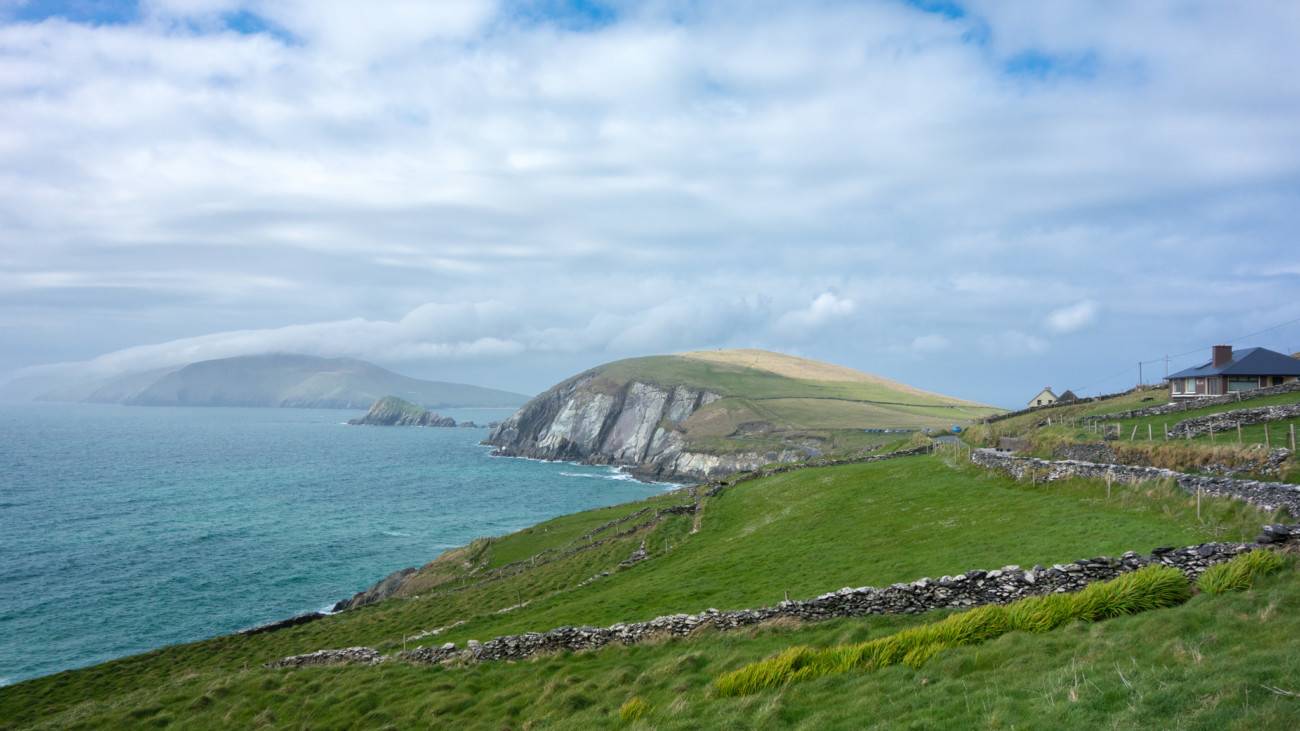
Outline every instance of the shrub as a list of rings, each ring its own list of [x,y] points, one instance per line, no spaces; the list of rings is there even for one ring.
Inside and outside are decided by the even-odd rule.
[[[791,683],[854,670],[872,670],[898,664],[916,668],[949,647],[978,644],[1013,631],[1045,632],[1076,620],[1091,622],[1180,604],[1190,597],[1190,586],[1180,570],[1162,566],[1149,566],[1109,581],[1091,584],[1076,593],[1025,598],[1009,605],[989,605],[955,614],[936,622],[915,627],[862,643],[815,649],[804,646],[793,647],[777,655],[717,677],[714,688],[719,696],[745,695]]]
[[[1203,591],[1210,594],[1220,594],[1232,591],[1243,591],[1252,587],[1256,578],[1279,570],[1284,564],[1284,559],[1278,554],[1269,550],[1253,550],[1224,563],[1214,565],[1205,571],[1198,580],[1198,587]]]

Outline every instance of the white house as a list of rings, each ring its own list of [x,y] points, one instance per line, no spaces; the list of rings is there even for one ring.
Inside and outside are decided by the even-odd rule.
[[[1034,407],[1045,406],[1057,402],[1059,397],[1053,392],[1050,386],[1043,389],[1040,393],[1030,400],[1028,406],[1032,408]]]

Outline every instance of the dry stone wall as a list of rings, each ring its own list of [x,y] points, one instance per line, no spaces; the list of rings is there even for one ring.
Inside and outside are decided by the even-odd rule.
[[[1169,429],[1169,437],[1178,439],[1193,438],[1209,434],[1212,430],[1219,433],[1235,430],[1237,426],[1245,426],[1300,417],[1300,403],[1295,403],[1234,410],[1187,419],[1179,422]],[[1286,438],[1282,433],[1275,436],[1280,441]]]
[[[1259,397],[1300,391],[1300,380],[1276,386],[1235,393],[1217,397],[1193,398],[1157,406],[1109,414],[1084,417],[1082,421],[1110,421],[1155,416],[1214,406],[1248,401]]]
[[[554,630],[499,637],[485,642],[469,640],[464,647],[451,643],[399,652],[393,658],[419,664],[452,664],[502,660],[519,660],[545,653],[589,650],[615,644],[630,645],[661,637],[684,637],[704,628],[726,631],[783,618],[811,621],[884,614],[916,614],[936,609],[960,609],[989,604],[1005,604],[1030,596],[1078,591],[1093,582],[1108,580],[1151,564],[1175,567],[1193,580],[1206,569],[1258,546],[1244,543],[1207,543],[1178,549],[1162,547],[1145,556],[1130,551],[1119,557],[1098,557],[1050,567],[1036,566],[1027,570],[1014,565],[992,570],[975,570],[956,575],[922,579],[881,588],[867,587],[845,588],[807,600],[784,601],[770,607],[725,611],[710,608],[697,614],[678,614],[658,617],[644,622],[621,623],[606,627],[561,627]],[[289,657],[269,663],[267,667],[287,667],[346,662],[374,665],[378,653],[367,647]],[[1285,544],[1300,539],[1300,526],[1267,526],[1258,544]]]
[[[987,468],[999,470],[1016,478],[1047,482],[1071,478],[1109,479],[1131,483],[1150,481],[1171,480],[1188,493],[1195,494],[1199,491],[1204,494],[1242,500],[1268,511],[1284,509],[1293,516],[1300,516],[1300,486],[1286,483],[1237,479],[1228,477],[1185,474],[1161,468],[1071,460],[1054,461],[1006,454],[990,449],[979,449],[972,452],[972,461]]]

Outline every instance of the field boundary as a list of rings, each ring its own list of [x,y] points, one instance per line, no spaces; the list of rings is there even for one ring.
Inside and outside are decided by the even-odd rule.
[[[294,668],[319,665],[361,664],[370,665],[393,661],[430,665],[450,665],[519,660],[546,653],[594,650],[611,644],[631,645],[663,637],[685,637],[704,629],[728,631],[781,619],[809,621],[888,614],[917,614],[937,609],[961,609],[990,604],[1006,604],[1030,596],[1079,591],[1090,584],[1111,579],[1153,564],[1177,568],[1193,581],[1211,566],[1223,563],[1262,545],[1283,546],[1300,541],[1300,525],[1292,526],[1267,526],[1257,543],[1204,543],[1177,549],[1170,547],[1158,548],[1144,556],[1130,550],[1118,558],[1104,556],[1025,570],[1015,564],[992,570],[973,570],[936,579],[928,577],[885,587],[845,588],[807,600],[788,600],[769,607],[724,611],[711,608],[699,613],[660,616],[644,622],[614,624],[608,627],[566,626],[547,631],[502,636],[483,642],[468,640],[464,649],[452,642],[436,647],[422,647],[385,656],[372,648],[358,647],[319,651],[282,658],[264,664],[269,668]]]

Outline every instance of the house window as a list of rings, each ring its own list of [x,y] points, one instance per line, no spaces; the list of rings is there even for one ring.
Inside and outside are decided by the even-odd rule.
[[[1255,377],[1228,377],[1228,392],[1249,391],[1259,387],[1259,380]]]
[[[1176,394],[1182,393],[1182,381],[1178,379],[1174,379],[1171,383],[1172,383],[1172,392]]]
[[[1196,394],[1196,383],[1194,378],[1186,378],[1185,381],[1185,385],[1184,389],[1187,394]]]

